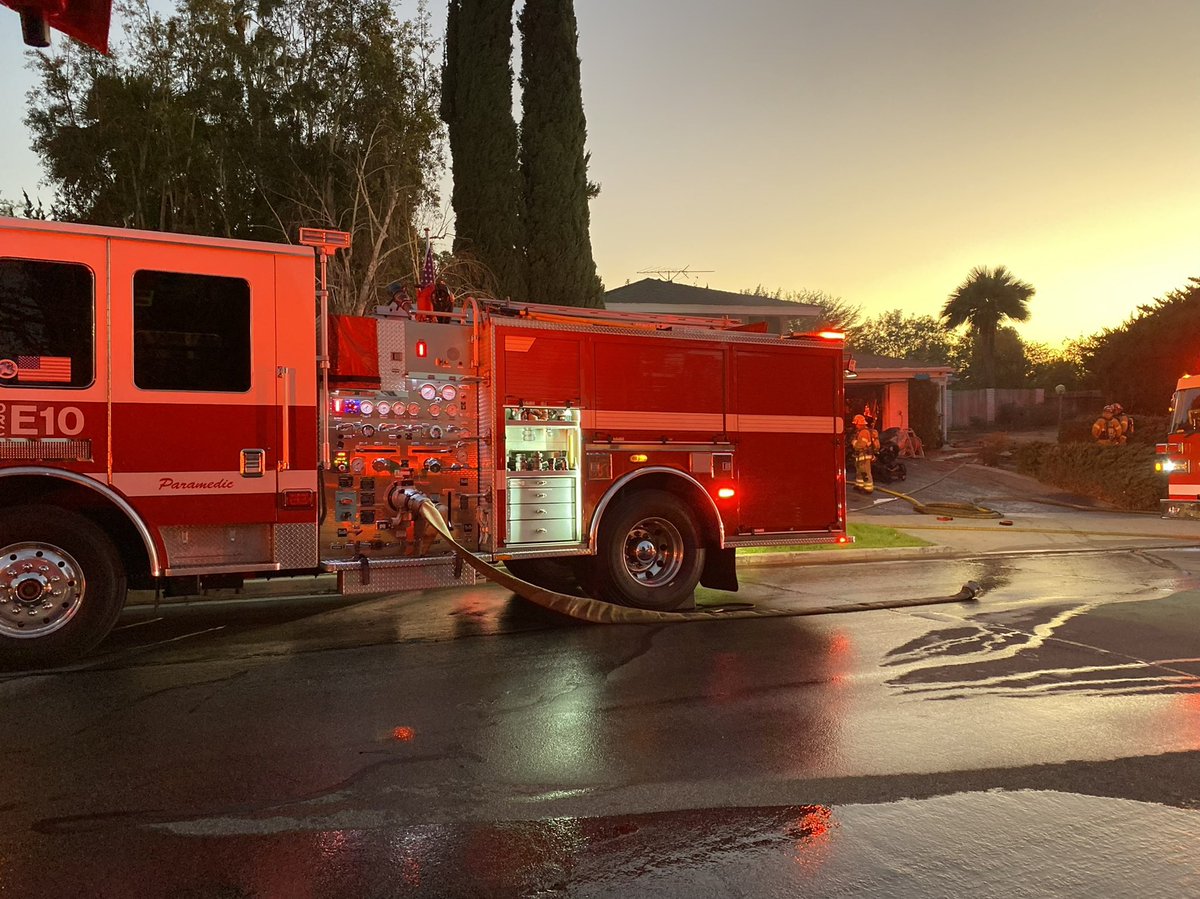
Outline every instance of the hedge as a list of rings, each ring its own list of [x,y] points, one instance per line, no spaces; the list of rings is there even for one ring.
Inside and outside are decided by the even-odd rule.
[[[1034,442],[1019,446],[1012,454],[1018,470],[1039,480],[1078,494],[1095,498],[1124,509],[1149,511],[1158,509],[1158,500],[1166,497],[1166,478],[1154,471],[1155,454],[1153,446],[1135,443],[1118,446],[1101,446],[1094,443],[1056,443]]]

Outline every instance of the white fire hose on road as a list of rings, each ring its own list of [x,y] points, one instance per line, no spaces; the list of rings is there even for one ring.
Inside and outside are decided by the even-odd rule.
[[[925,597],[867,602],[850,602],[804,609],[747,608],[741,603],[737,608],[665,612],[626,607],[600,600],[558,593],[526,582],[488,563],[457,543],[433,499],[416,492],[406,492],[404,500],[405,508],[415,515],[419,515],[449,543],[462,561],[484,577],[543,608],[579,620],[600,624],[660,624],[737,619],[797,617],[864,611],[894,609],[977,600],[982,587],[969,580],[956,595],[940,597]]]

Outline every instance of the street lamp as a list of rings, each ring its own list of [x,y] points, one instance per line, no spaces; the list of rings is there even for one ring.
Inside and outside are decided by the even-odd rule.
[[[1067,390],[1064,384],[1059,384],[1055,386],[1054,390],[1058,397],[1058,430],[1061,435],[1062,419],[1063,396]]]

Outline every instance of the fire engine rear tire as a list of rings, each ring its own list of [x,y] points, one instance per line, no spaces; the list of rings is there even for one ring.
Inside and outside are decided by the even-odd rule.
[[[96,646],[111,630],[125,602],[126,578],[120,556],[111,539],[92,521],[76,513],[56,507],[24,505],[0,512],[0,663],[22,665],[60,663],[82,656]]]
[[[673,611],[690,605],[704,567],[705,551],[700,542],[692,511],[684,501],[666,491],[644,490],[630,495],[617,503],[602,519],[590,586],[591,595],[605,600],[648,610]]]

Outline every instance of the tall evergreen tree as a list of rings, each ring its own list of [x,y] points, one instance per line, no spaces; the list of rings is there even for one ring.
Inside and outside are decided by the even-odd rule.
[[[523,217],[516,122],[513,117],[512,26],[513,0],[449,0],[445,60],[443,71],[441,116],[448,126],[453,178],[452,205],[456,216],[454,254],[472,257],[495,277],[494,289],[501,298],[525,299]]]
[[[522,43],[521,85],[522,89],[521,164],[525,192],[527,269],[530,297],[533,301],[578,306],[601,307],[603,287],[596,271],[590,242],[588,198],[593,189],[587,179],[586,124],[581,95],[580,62],[577,53],[577,27],[572,0],[527,0],[518,20]]]

